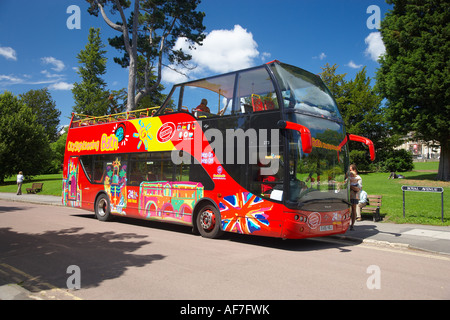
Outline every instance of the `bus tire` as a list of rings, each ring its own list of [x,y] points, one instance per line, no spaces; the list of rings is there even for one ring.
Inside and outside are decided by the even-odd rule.
[[[210,239],[219,238],[223,233],[221,226],[221,220],[220,213],[215,206],[210,204],[206,204],[201,207],[195,219],[196,223],[197,230],[199,231],[200,235],[206,238],[212,238]]]
[[[100,221],[107,221],[111,220],[112,216],[110,210],[110,203],[109,198],[106,194],[102,193],[98,195],[98,196],[95,203],[95,214],[96,218]]]

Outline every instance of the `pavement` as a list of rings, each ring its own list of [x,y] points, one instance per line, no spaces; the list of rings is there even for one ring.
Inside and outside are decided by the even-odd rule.
[[[429,253],[446,255],[450,256],[450,226],[440,226],[405,224],[398,224],[383,222],[375,222],[368,220],[364,220],[355,223],[354,230],[348,230],[345,234],[332,236],[332,238],[342,240],[375,245],[386,247],[399,248],[424,251]],[[6,201],[23,202],[47,205],[62,206],[61,197],[36,194],[23,194],[19,196],[12,193],[0,193],[0,199]],[[0,300],[9,300],[24,299],[27,295],[20,287],[12,285],[0,287]]]
[[[62,206],[62,200],[61,196],[55,196],[36,194],[27,194],[17,195],[14,193],[1,193],[0,191],[0,200],[10,201],[15,202],[22,202],[38,204],[49,205]]]

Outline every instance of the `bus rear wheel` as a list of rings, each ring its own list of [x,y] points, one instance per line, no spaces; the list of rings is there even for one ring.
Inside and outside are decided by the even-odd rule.
[[[221,224],[221,219],[219,211],[212,205],[208,204],[201,208],[199,212],[196,217],[196,225],[198,230],[203,237],[208,238],[219,238],[223,233],[223,232],[220,226]]]
[[[100,194],[97,198],[96,202],[95,203],[95,215],[98,220],[103,221],[107,221],[111,220],[112,216],[110,212],[110,204],[108,196],[105,194]]]

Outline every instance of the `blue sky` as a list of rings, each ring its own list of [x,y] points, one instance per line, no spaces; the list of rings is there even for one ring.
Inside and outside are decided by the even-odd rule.
[[[198,9],[206,13],[205,22],[207,36],[203,46],[194,52],[194,62],[198,67],[188,75],[190,80],[261,64],[276,59],[302,68],[317,74],[326,63],[339,65],[338,73],[346,73],[349,80],[365,65],[370,77],[374,77],[379,64],[375,60],[384,48],[377,29],[367,27],[373,24],[374,11],[366,12],[371,5],[380,9],[381,19],[391,7],[381,0],[231,0],[224,1],[204,0]],[[79,0],[0,0],[0,92],[7,90],[18,95],[32,89],[48,88],[61,114],[61,125],[68,124],[73,105],[72,84],[81,80],[76,72],[78,62],[76,55],[86,46],[89,27],[100,27],[103,42],[107,44],[107,38],[119,35],[100,18],[90,16],[87,12],[87,2]],[[128,72],[113,62],[113,57],[121,54],[107,45],[107,73],[104,77],[109,89],[116,90],[127,87]],[[80,29],[68,29],[67,21],[73,13],[67,10],[72,4],[81,8]],[[166,70],[163,74],[163,83],[169,91],[174,82],[185,81],[179,75]],[[114,21],[119,21],[118,17],[110,17]]]

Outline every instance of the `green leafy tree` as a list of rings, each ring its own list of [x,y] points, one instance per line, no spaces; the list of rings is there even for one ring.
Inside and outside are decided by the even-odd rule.
[[[99,116],[112,113],[110,109],[113,97],[106,89],[106,84],[102,77],[106,72],[106,64],[107,60],[105,56],[106,52],[103,48],[105,47],[100,38],[100,29],[90,28],[88,38],[88,42],[84,50],[81,50],[77,57],[80,65],[77,72],[81,78],[81,82],[74,84],[72,91],[75,101],[74,112],[88,115]]]
[[[89,13],[96,16],[100,13],[105,21],[110,27],[119,32],[119,36],[110,40],[111,45],[124,52],[123,57],[114,59],[122,66],[128,68],[129,73],[128,82],[128,88],[127,111],[134,110],[143,97],[158,90],[161,80],[161,72],[164,65],[176,66],[181,65],[185,66],[192,57],[181,50],[174,50],[175,42],[180,38],[186,39],[191,48],[202,43],[205,36],[203,32],[205,28],[203,24],[204,12],[195,11],[201,0],[136,0],[128,19],[125,11],[132,6],[132,1],[126,0],[87,0],[90,4]],[[119,14],[120,22],[112,23],[105,10],[109,5],[111,9],[111,14]]]
[[[19,171],[23,171],[25,175],[30,176],[44,173],[49,163],[51,154],[47,135],[44,128],[37,120],[37,116],[34,114],[32,109],[11,93],[7,91],[0,95],[0,182],[4,182],[4,178],[18,173]]]
[[[355,78],[348,81],[345,78],[346,74],[337,74],[337,64],[331,66],[327,63],[322,69],[321,77],[333,95],[338,105],[345,124],[347,133],[359,135],[366,137],[372,140],[376,149],[377,153],[376,161],[379,162],[384,160],[393,147],[399,144],[398,136],[392,135],[386,120],[383,108],[381,103],[382,99],[371,86],[371,78],[367,76],[366,69],[364,68],[356,74]],[[358,166],[362,169],[368,169],[370,162],[360,155],[366,150],[363,144],[355,142],[350,142],[352,151],[351,156],[353,162],[357,160]]]
[[[377,73],[377,88],[387,100],[389,121],[396,131],[405,135],[410,132],[414,132],[416,138],[426,141],[438,141],[441,148],[440,161],[437,180],[450,181],[450,48],[450,2],[434,0],[387,0],[388,4],[393,4],[393,9],[388,12],[381,24],[381,32],[387,53],[380,58],[380,67]]]
[[[56,141],[58,137],[58,127],[60,122],[59,118],[62,112],[56,108],[56,104],[47,88],[36,90],[31,90],[19,96],[21,101],[31,108],[36,117],[37,122],[43,126],[50,142]]]
[[[46,171],[48,173],[58,173],[62,168],[61,164],[62,165],[64,161],[64,156],[66,144],[67,136],[67,132],[63,133],[65,134],[60,135],[58,139],[54,142],[50,144],[51,152],[51,160],[49,166]]]

